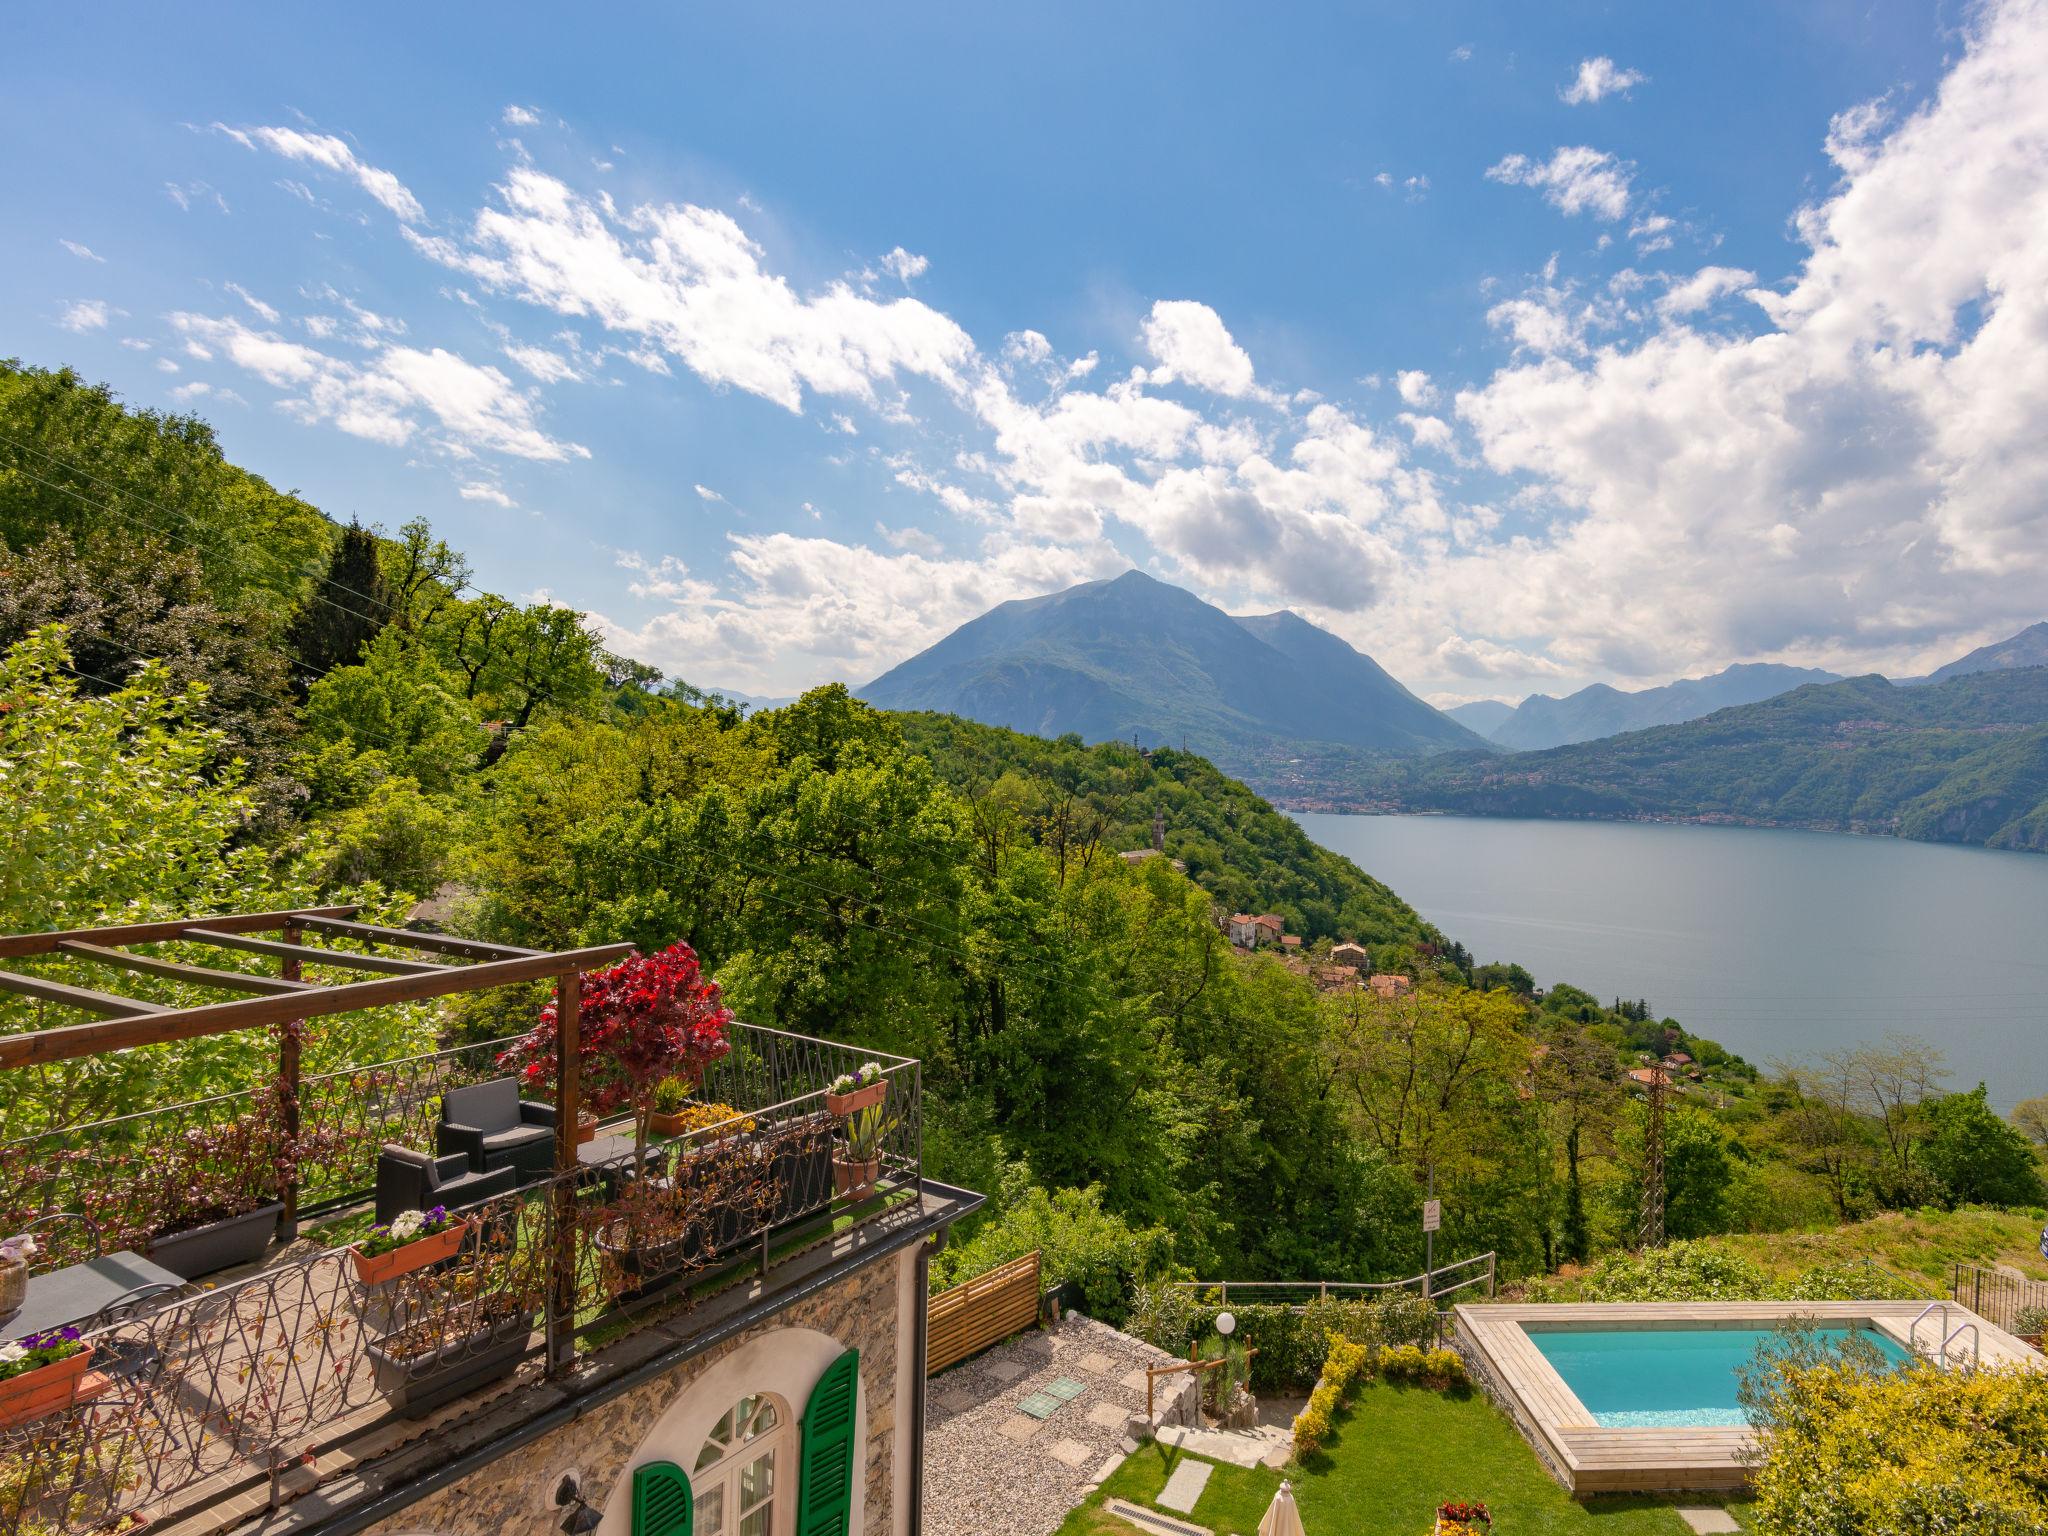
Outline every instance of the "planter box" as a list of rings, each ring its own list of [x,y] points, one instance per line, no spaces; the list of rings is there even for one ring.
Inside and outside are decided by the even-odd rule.
[[[376,1385],[400,1415],[417,1419],[512,1373],[523,1357],[534,1325],[532,1313],[518,1313],[464,1338],[453,1340],[418,1356],[403,1358],[387,1350],[388,1341],[373,1341],[366,1346]]]
[[[284,1206],[279,1202],[270,1202],[247,1213],[181,1232],[160,1234],[152,1240],[149,1258],[187,1281],[263,1257],[275,1232]]]
[[[829,1113],[841,1117],[879,1104],[887,1097],[889,1081],[885,1078],[874,1083],[843,1094],[826,1091],[825,1104]]]
[[[0,1382],[0,1429],[9,1429],[54,1415],[103,1394],[112,1383],[103,1374],[87,1373],[94,1349],[89,1345],[76,1354]]]
[[[575,1127],[574,1140],[577,1145],[587,1144],[595,1139],[599,1129],[599,1122],[594,1119],[579,1119]]]
[[[865,1199],[872,1193],[880,1168],[880,1158],[854,1162],[835,1153],[833,1160],[833,1174],[835,1194],[855,1200]]]
[[[470,1223],[465,1218],[455,1221],[438,1233],[416,1239],[382,1254],[367,1255],[358,1248],[351,1251],[357,1277],[366,1286],[382,1285],[403,1275],[453,1257],[459,1250]]]

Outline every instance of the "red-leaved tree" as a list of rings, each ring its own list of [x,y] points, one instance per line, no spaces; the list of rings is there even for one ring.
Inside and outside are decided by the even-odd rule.
[[[718,984],[703,977],[697,957],[691,946],[679,942],[654,955],[630,957],[606,969],[580,976],[578,1029],[581,1097],[599,1115],[630,1106],[634,1121],[636,1172],[644,1172],[649,1116],[657,1084],[678,1077],[697,1087],[710,1063],[730,1051],[727,1030],[733,1016],[723,1004]],[[537,1027],[498,1057],[498,1066],[516,1069],[525,1085],[552,1093],[555,1086],[559,1009],[553,1000],[542,1009]]]

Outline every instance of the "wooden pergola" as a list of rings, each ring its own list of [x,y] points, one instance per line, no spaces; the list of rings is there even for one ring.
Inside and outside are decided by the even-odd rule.
[[[579,973],[610,964],[635,952],[625,943],[549,952],[353,921],[358,907],[349,905],[156,921],[74,930],[0,936],[0,989],[93,1014],[92,1021],[0,1036],[0,1071],[255,1028],[282,1028],[278,1047],[287,1136],[299,1135],[300,1025],[313,1018],[554,978],[558,1004],[556,1167],[575,1169],[579,1077]],[[31,957],[57,957],[126,970],[220,992],[248,994],[231,1000],[178,1007],[5,969],[4,962]],[[138,952],[130,947],[172,942],[260,956],[278,963],[275,976],[215,968]],[[368,979],[329,984],[308,980],[308,967],[367,973]],[[352,941],[400,954],[336,949],[305,943],[308,935]],[[287,1192],[286,1231],[296,1219],[295,1191]]]

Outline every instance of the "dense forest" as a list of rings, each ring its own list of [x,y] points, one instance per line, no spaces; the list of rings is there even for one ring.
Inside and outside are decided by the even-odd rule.
[[[1696,720],[1546,750],[1509,754],[1459,754],[1379,766],[1365,796],[1387,806],[1483,815],[1686,818],[1891,834],[1925,840],[2048,852],[2048,667],[1978,671],[1922,686],[1897,686],[1876,675],[1802,687],[1763,702],[1725,709]]]
[[[988,1210],[937,1268],[941,1280],[1030,1247],[1112,1314],[1149,1277],[1384,1278],[1419,1266],[1424,1185],[1446,1200],[1439,1257],[1497,1250],[1510,1274],[1531,1274],[1636,1242],[1645,1174],[1643,1072],[1669,1070],[1665,1229],[1674,1238],[1828,1225],[1892,1207],[2039,1204],[2043,1105],[2003,1122],[1977,1093],[1948,1092],[1937,1053],[1910,1040],[1763,1072],[1634,1002],[1560,986],[1539,994],[1519,966],[1479,959],[1198,756],[1032,738],[939,716],[883,714],[831,686],[758,714],[608,651],[573,610],[492,596],[428,526],[346,527],[229,463],[203,422],[130,410],[74,375],[0,366],[0,748],[15,832],[0,855],[0,929],[45,929],[123,918],[350,899],[395,922],[431,896],[434,921],[513,943],[689,942],[745,1019],[922,1057],[929,1172],[989,1192]],[[229,1038],[124,1053],[12,1084],[5,1135],[249,1084],[266,1045]],[[524,1029],[539,999],[509,992],[455,1011],[425,1006],[330,1022],[307,1045],[310,1070]],[[1275,910],[1312,941],[1303,959],[1238,954],[1216,921],[1231,909]],[[1358,939],[1413,988],[1394,996],[1317,979],[1330,939]],[[62,1011],[15,998],[0,1005],[0,1031],[64,1023]],[[1169,858],[1119,859],[1147,842],[1159,812]]]

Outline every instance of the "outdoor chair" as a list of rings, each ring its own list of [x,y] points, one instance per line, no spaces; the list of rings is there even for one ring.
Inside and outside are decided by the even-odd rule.
[[[36,1258],[30,1262],[30,1273],[38,1274],[102,1257],[103,1251],[102,1233],[96,1221],[80,1211],[54,1211],[38,1216],[25,1225],[23,1233],[36,1238],[39,1250]]]
[[[437,1151],[443,1154],[460,1152],[468,1155],[472,1169],[488,1172],[509,1168],[515,1170],[522,1185],[545,1177],[552,1171],[556,1118],[555,1106],[520,1099],[516,1080],[508,1077],[445,1091],[442,1101],[442,1119],[437,1132]]]
[[[384,1144],[378,1155],[375,1189],[375,1217],[378,1225],[387,1225],[405,1211],[426,1211],[440,1205],[453,1209],[512,1191],[519,1183],[519,1171],[510,1165],[486,1171],[476,1171],[468,1155],[460,1151],[434,1156],[395,1144]]]

